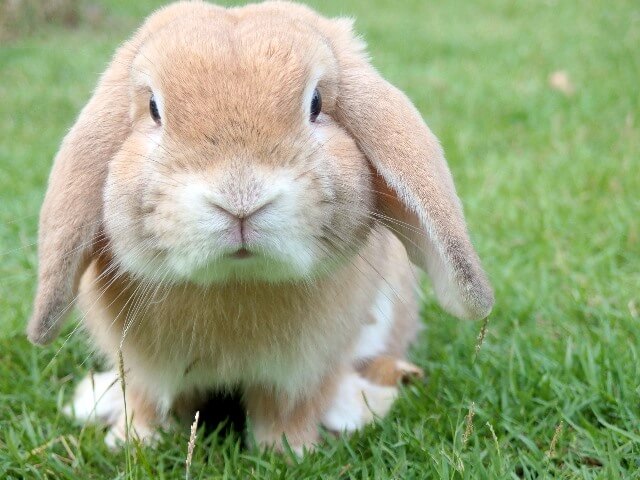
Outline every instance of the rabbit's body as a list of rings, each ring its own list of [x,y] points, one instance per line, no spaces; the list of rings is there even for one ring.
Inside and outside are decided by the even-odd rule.
[[[351,20],[323,18],[308,8],[285,2],[269,2],[226,10],[201,2],[181,2],[159,10],[121,47],[58,153],[41,213],[39,286],[28,336],[37,344],[53,340],[78,288],[83,320],[95,345],[112,361],[115,370],[81,382],[71,409],[78,418],[98,417],[112,426],[111,439],[124,438],[126,418],[113,386],[120,357],[125,371],[128,412],[139,437],[149,437],[170,410],[180,410],[208,388],[240,387],[254,433],[260,445],[282,446],[282,434],[297,451],[317,441],[319,423],[333,430],[353,430],[386,413],[397,393],[397,381],[420,370],[403,360],[417,329],[416,282],[411,262],[430,273],[438,300],[446,310],[462,318],[486,317],[493,303],[492,291],[469,239],[460,204],[440,146],[408,98],[384,80],[369,64],[363,42],[353,34]]]
[[[136,424],[139,436],[153,432],[148,423],[160,422],[177,400],[196,397],[208,390],[240,387],[248,403],[257,396],[252,393],[263,389],[287,398],[287,408],[293,408],[298,403],[319,402],[315,421],[335,430],[350,430],[361,426],[372,419],[372,413],[385,414],[395,396],[395,383],[400,376],[418,372],[400,363],[390,381],[382,381],[381,389],[370,385],[374,392],[369,406],[356,396],[366,392],[368,381],[357,372],[377,358],[402,359],[418,328],[415,276],[402,245],[386,228],[378,226],[371,234],[367,244],[352,261],[317,280],[292,284],[235,282],[202,286],[194,284],[165,286],[137,281],[115,270],[109,257],[103,255],[94,261],[83,276],[80,287],[79,306],[84,315],[84,323],[101,350],[110,355],[115,371],[118,360],[116,352],[122,351],[125,362],[127,386],[136,406],[141,398],[157,415],[144,415]],[[101,408],[108,410],[117,435],[124,434],[121,398],[107,395]],[[77,412],[90,411],[93,405],[74,405]],[[349,401],[356,402],[356,407],[343,407]],[[90,394],[79,401],[94,401]],[[107,387],[119,389],[119,385],[109,383]],[[382,395],[376,402],[375,391]],[[345,400],[345,391],[353,397]]]
[[[380,226],[365,249],[348,264],[317,280],[292,284],[235,282],[213,285],[180,284],[173,286],[149,285],[109,273],[107,259],[96,260],[87,271],[81,283],[79,305],[85,316],[84,323],[102,351],[110,353],[114,367],[121,346],[131,384],[151,391],[169,405],[178,394],[215,387],[262,385],[276,388],[296,398],[314,388],[322,378],[342,368],[345,363],[355,368],[363,361],[379,355],[403,356],[418,327],[414,277],[401,242]],[[402,329],[393,329],[396,318],[401,318]]]

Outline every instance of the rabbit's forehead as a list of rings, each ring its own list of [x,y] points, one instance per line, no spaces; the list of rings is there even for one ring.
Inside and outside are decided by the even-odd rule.
[[[184,127],[190,129],[197,125],[210,132],[222,128],[228,129],[233,123],[243,127],[258,128],[266,124],[286,129],[290,127],[286,121],[297,122],[306,99],[321,75],[334,70],[331,63],[335,61],[330,48],[318,39],[319,35],[306,26],[295,22],[273,21],[265,23],[244,21],[240,23],[212,23],[185,31],[182,25],[177,24],[153,37],[141,50],[134,68],[147,71],[152,89],[162,96],[167,124],[175,129]]]
[[[245,90],[251,93],[255,91],[274,94],[278,89],[289,91],[305,88],[307,82],[312,80],[317,69],[327,70],[327,66],[335,61],[331,49],[317,32],[306,24],[282,18],[271,18],[267,20],[246,20],[241,22],[219,21],[201,21],[195,24],[177,22],[157,33],[143,46],[139,55],[159,87],[170,93],[230,94],[229,90]]]

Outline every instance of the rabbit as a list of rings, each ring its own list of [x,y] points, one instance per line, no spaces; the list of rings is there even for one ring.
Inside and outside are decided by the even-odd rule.
[[[350,19],[330,19],[296,3],[272,1],[228,9],[201,2],[179,2],[157,10],[117,52],[55,158],[40,217],[38,288],[26,334],[34,344],[49,344],[58,334],[70,308],[77,303],[90,339],[114,369],[83,379],[65,412],[79,419],[109,425],[106,441],[115,446],[130,433],[149,443],[170,421],[171,413],[186,411],[210,389],[240,389],[256,444],[282,450],[285,440],[298,453],[317,445],[321,427],[338,432],[352,432],[387,414],[398,394],[398,382],[423,372],[407,360],[407,348],[415,340],[420,324],[416,266],[429,274],[440,306],[458,318],[484,319],[493,308],[493,292],[468,235],[460,201],[440,145],[408,98],[376,72]],[[126,412],[118,377],[124,375]]]

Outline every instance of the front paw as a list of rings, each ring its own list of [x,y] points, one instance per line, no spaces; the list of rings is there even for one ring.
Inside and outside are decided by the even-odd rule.
[[[119,450],[128,441],[134,440],[144,445],[154,447],[158,442],[160,438],[160,430],[154,425],[144,422],[136,421],[135,418],[129,420],[128,425],[125,422],[124,414],[108,431],[104,439],[106,446],[112,450]]]
[[[278,422],[269,424],[259,423],[253,426],[252,432],[255,443],[261,450],[266,450],[271,449],[279,453],[286,453],[290,450],[299,457],[303,456],[305,452],[312,452],[319,440],[319,436],[318,425],[315,423],[303,429],[298,428]]]
[[[159,436],[158,427],[167,423],[158,413],[155,404],[148,400],[146,396],[127,386],[126,393],[126,412],[128,416],[128,421],[125,415],[125,401],[118,373],[114,370],[100,373],[90,374],[78,384],[71,402],[63,407],[62,411],[66,416],[82,423],[96,424],[110,427],[105,437],[105,442],[109,448],[117,449],[128,439],[135,439],[147,445],[155,444]]]
[[[278,452],[286,452],[290,449],[300,457],[304,452],[313,450],[320,438],[319,433],[320,417],[325,408],[328,392],[334,384],[329,379],[317,387],[312,389],[303,396],[293,399],[289,394],[267,387],[258,387],[248,388],[245,392],[245,397],[250,431],[257,446],[263,449],[273,449]]]
[[[93,423],[111,426],[115,424],[124,412],[124,405],[119,376],[115,370],[99,373],[90,373],[77,385],[72,401],[62,408],[62,414],[74,420],[85,423]]]

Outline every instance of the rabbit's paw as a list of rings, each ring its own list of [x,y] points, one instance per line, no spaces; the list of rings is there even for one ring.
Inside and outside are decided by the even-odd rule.
[[[68,417],[84,423],[93,423],[107,425],[113,425],[123,413],[124,409],[123,397],[118,375],[116,371],[109,371],[100,373],[90,373],[76,387],[72,401],[63,407],[62,412]]]
[[[352,373],[344,376],[341,380],[332,403],[324,415],[322,423],[327,429],[337,432],[351,432],[359,429],[371,422],[377,417],[382,417],[387,414],[398,394],[398,388],[394,386],[381,386],[373,383],[356,373]]]

